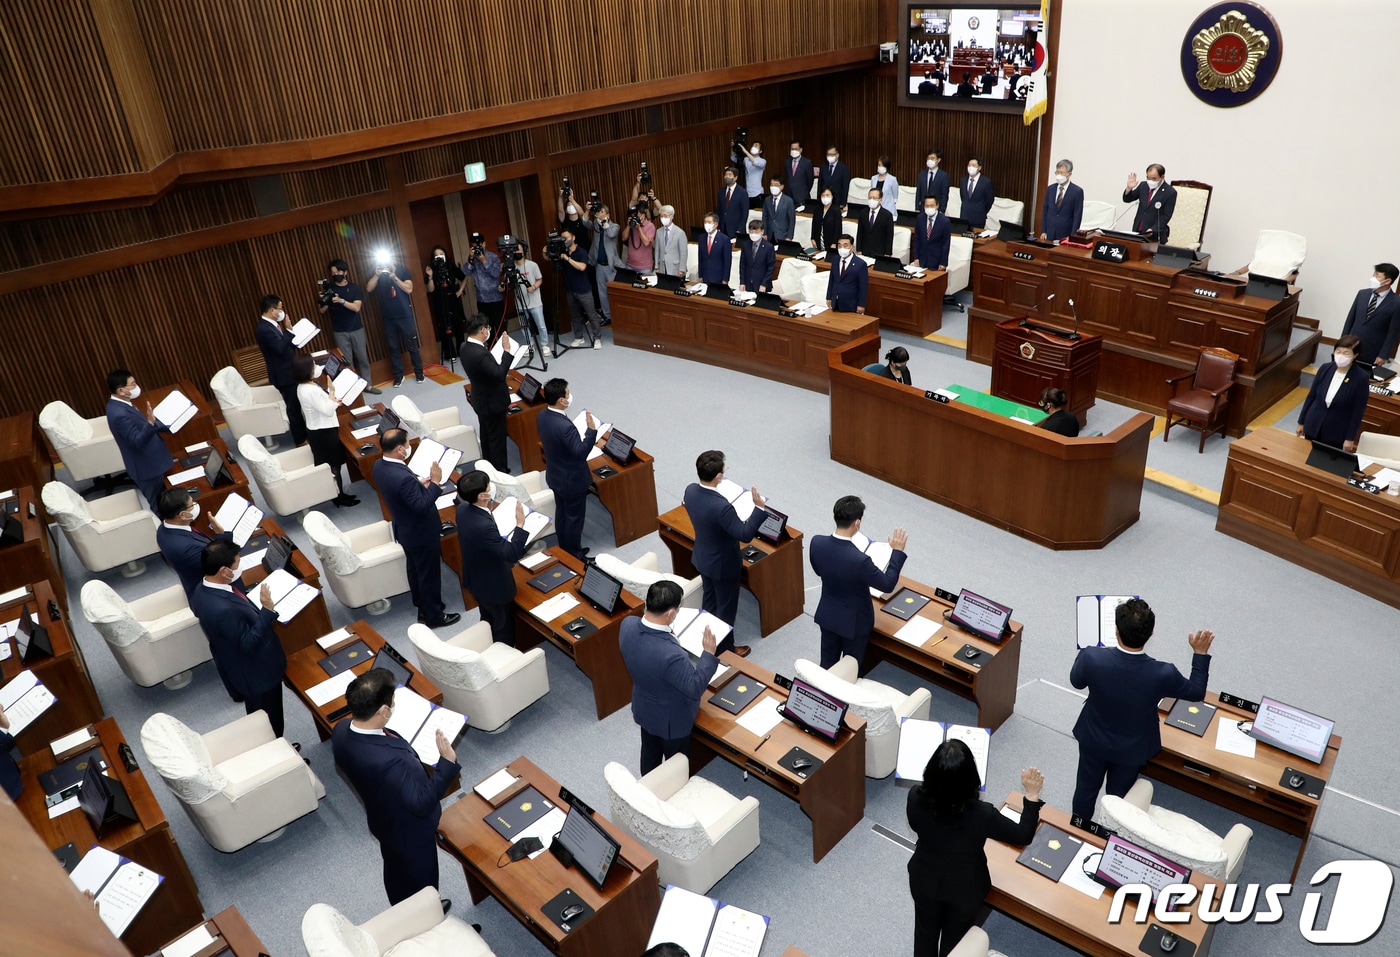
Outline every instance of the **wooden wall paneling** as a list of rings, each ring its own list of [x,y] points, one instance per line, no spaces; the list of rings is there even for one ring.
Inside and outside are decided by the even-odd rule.
[[[322,204],[369,193],[387,190],[388,184],[381,160],[371,159],[306,170],[286,172],[281,176],[290,206],[296,208]]]
[[[151,169],[174,153],[174,145],[169,126],[156,86],[147,51],[141,38],[132,0],[89,0],[89,7],[101,41],[101,46],[131,139],[142,168]]]
[[[592,146],[617,140],[647,135],[645,109],[633,109],[584,117],[544,127],[544,146],[548,153],[559,153]]]
[[[526,160],[532,156],[528,131],[520,130],[491,136],[470,138],[447,144],[402,153],[406,180],[410,184],[416,184],[438,178],[452,176],[465,184],[464,167],[470,162],[484,162],[488,168]]]

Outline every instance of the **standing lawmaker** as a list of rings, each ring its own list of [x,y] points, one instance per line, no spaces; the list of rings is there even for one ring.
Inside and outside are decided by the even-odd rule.
[[[477,601],[482,620],[491,625],[492,641],[514,647],[514,598],[517,590],[512,567],[523,555],[529,538],[524,526],[526,513],[523,503],[517,500],[514,513],[515,527],[508,538],[503,538],[490,510],[492,488],[488,474],[474,469],[459,480],[456,522],[461,552],[461,584]]]
[[[775,264],[775,252],[772,243],[765,239],[762,220],[754,219],[749,224],[748,241],[740,246],[740,258],[739,287],[741,291],[771,293]]]
[[[754,507],[748,521],[741,521],[733,505],[716,490],[724,478],[725,460],[723,452],[713,450],[702,453],[695,462],[699,483],[691,483],[684,492],[683,503],[692,522],[694,537],[692,562],[702,578],[702,604],[705,609],[732,626],[736,621],[740,582],[743,565],[739,545],[751,541],[767,516],[759,490],[755,486],[749,491]],[[720,645],[720,651],[732,650],[746,658],[752,649],[746,645],[735,645],[733,630]]]
[[[510,389],[506,379],[513,362],[515,346],[507,334],[503,338],[504,350],[499,361],[487,346],[493,327],[490,318],[484,315],[475,315],[466,321],[464,339],[459,356],[463,372],[467,375],[471,386],[470,403],[477,416],[483,457],[498,471],[507,472],[506,421],[510,400]]]
[[[811,161],[804,156],[802,144],[795,140],[790,144],[789,158],[784,167],[786,193],[796,205],[796,211],[802,211],[809,200],[815,176]]]
[[[822,582],[822,592],[814,618],[820,629],[820,666],[825,669],[834,666],[845,654],[855,658],[862,674],[866,671],[864,657],[874,622],[874,614],[869,589],[890,593],[897,586],[906,557],[907,532],[902,528],[894,528],[888,540],[893,551],[886,570],[881,571],[853,540],[860,529],[865,507],[859,496],[847,495],[838,499],[833,508],[835,532],[827,536],[814,536],[810,544],[810,563]]]
[[[141,396],[141,389],[133,374],[123,368],[108,372],[107,381],[110,396],[105,410],[109,428],[121,454],[125,470],[146,499],[148,507],[154,512],[158,506],[158,497],[164,486],[164,475],[175,463],[160,433],[169,431],[167,426],[158,422],[148,400],[140,410],[133,404]]]
[[[232,533],[222,529],[212,515],[207,518],[214,534],[212,538],[194,529],[193,523],[201,514],[200,504],[195,502],[187,489],[181,486],[163,490],[158,497],[156,511],[161,523],[156,532],[157,547],[166,562],[177,575],[188,599],[204,576],[201,557],[204,547],[214,541],[231,541]]]
[[[830,189],[833,196],[833,205],[839,208],[842,215],[846,213],[851,175],[848,167],[840,158],[839,150],[833,145],[826,150],[826,160],[818,170],[818,191]]]
[[[386,431],[380,438],[382,456],[373,466],[374,483],[390,513],[394,537],[404,550],[412,599],[418,611],[417,620],[433,628],[448,626],[460,621],[460,613],[446,613],[441,594],[441,523],[435,501],[443,494],[440,485],[443,476],[440,465],[433,461],[427,478],[420,479],[407,465],[411,453],[407,432],[401,428]]]
[[[697,265],[699,281],[708,284],[728,284],[732,260],[732,246],[730,237],[718,228],[718,220],[715,213],[706,213],[703,226],[706,236],[698,245],[698,261]]]
[[[1361,339],[1354,335],[1342,335],[1334,346],[1332,359],[1318,369],[1302,407],[1296,429],[1297,435],[1354,453],[1369,398],[1370,375],[1365,371],[1353,368]]]
[[[1176,202],[1176,191],[1165,180],[1165,169],[1160,163],[1147,166],[1146,182],[1139,183],[1135,173],[1130,173],[1122,199],[1124,203],[1138,202],[1138,210],[1134,218],[1133,230],[1159,243],[1168,243],[1170,230],[1169,225]]]
[[[838,257],[830,269],[826,299],[827,306],[838,312],[848,312],[865,313],[868,287],[868,268],[865,261],[854,255],[854,242],[850,234],[843,234],[837,242]]]
[[[1343,327],[1342,335],[1355,335],[1361,340],[1357,350],[1357,357],[1362,363],[1386,364],[1396,356],[1397,341],[1400,337],[1400,301],[1395,294],[1394,285],[1400,273],[1393,263],[1381,263],[1376,265],[1367,289],[1360,290],[1356,295]]]
[[[950,188],[950,182],[947,172],[940,168],[941,160],[941,150],[933,149],[926,156],[926,171],[920,175],[916,187],[916,207],[925,208],[924,200],[931,196],[937,201],[937,209],[946,210]]]
[[[1046,193],[1041,221],[1042,227],[1040,236],[1042,240],[1056,242],[1065,239],[1080,229],[1082,217],[1083,189],[1072,182],[1073,162],[1067,159],[1063,159],[1056,164],[1054,182]]]
[[[716,211],[718,231],[733,239],[742,235],[748,219],[749,206],[747,193],[744,187],[738,184],[738,172],[733,166],[725,168],[723,183],[717,194]]]
[[[879,190],[872,187],[868,192],[868,212],[864,213],[858,223],[856,242],[856,249],[863,256],[878,257],[892,255],[894,231],[894,218],[892,213],[883,205]]]
[[[981,230],[985,228],[988,215],[995,200],[995,190],[992,181],[983,173],[980,158],[974,156],[968,160],[967,173],[960,186],[960,217],[974,229]]]
[[[922,211],[913,227],[913,254],[915,262],[926,269],[947,270],[951,244],[951,224],[948,218],[941,214],[937,199],[930,194],[922,202]]]
[[[296,391],[296,383],[292,370],[292,362],[297,350],[293,342],[290,319],[286,315],[280,296],[269,293],[261,298],[261,316],[255,331],[255,339],[264,358],[270,384],[276,388],[282,396],[294,444],[300,445],[307,439],[306,426]]]
[[[573,401],[567,380],[555,377],[544,384],[543,391],[547,407],[537,420],[541,444],[546,460],[546,482],[555,495],[556,514],[555,519],[559,546],[577,558],[584,559],[589,549],[582,548],[582,532],[586,516],[587,497],[594,481],[586,459],[590,451],[605,444],[607,436],[598,436],[598,422],[590,412],[585,411],[587,429],[582,437],[567,412]]]

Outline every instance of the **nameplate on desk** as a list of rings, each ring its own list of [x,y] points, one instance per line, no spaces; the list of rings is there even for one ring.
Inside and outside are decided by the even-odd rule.
[[[1377,494],[1382,491],[1383,486],[1371,482],[1363,479],[1353,478],[1348,478],[1347,484],[1365,491],[1372,494]]]
[[[1221,704],[1239,709],[1251,713],[1257,714],[1260,707],[1258,703],[1244,698],[1227,693],[1222,692],[1217,695]]]
[[[732,297],[727,301],[731,306],[746,307],[753,303],[750,301]]]
[[[1070,823],[1072,827],[1085,831],[1095,836],[1106,840],[1109,836],[1114,836],[1116,832],[1093,820],[1072,814],[1070,818]]]
[[[804,318],[798,311],[788,308],[779,308],[777,311],[779,316],[790,318]]]
[[[677,296],[689,297],[695,294],[683,286],[680,286],[673,290],[673,294]]]
[[[637,279],[631,283],[631,287],[638,289],[647,289],[651,287],[644,279]]]
[[[926,390],[924,394],[926,398],[945,404],[947,404],[952,401],[951,395],[940,390]]]
[[[1192,293],[1197,296],[1214,299],[1219,299],[1219,291],[1197,287],[1193,287]]]
[[[1035,257],[1034,254],[1019,250],[1013,250],[1012,253],[1013,258],[1025,261],[1034,261]]]
[[[1127,261],[1128,255],[1128,248],[1125,244],[1103,240],[1099,240],[1094,244],[1091,259],[1121,263]]]

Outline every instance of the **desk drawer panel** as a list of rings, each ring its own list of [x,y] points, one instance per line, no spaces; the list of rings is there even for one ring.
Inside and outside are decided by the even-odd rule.
[[[695,319],[692,314],[676,310],[660,310],[657,316],[657,327],[656,334],[658,338],[696,341],[698,337]]]
[[[1294,536],[1299,519],[1303,499],[1302,490],[1278,484],[1265,474],[1252,471],[1231,469],[1227,471],[1226,480],[1228,487],[1223,498],[1229,510],[1246,513],[1259,523],[1273,526],[1279,531]]]
[[[709,347],[732,353],[741,353],[745,351],[746,327],[741,323],[726,319],[722,319],[712,315],[707,317],[705,323],[705,344]]]
[[[1008,299],[1007,289],[1008,283],[1006,274],[974,269],[974,298],[982,308],[994,308],[998,305],[1004,305]]]
[[[795,365],[795,339],[790,335],[757,327],[753,332],[753,353],[755,357],[788,365]]]
[[[920,327],[921,301],[889,293],[884,293],[874,297],[871,312],[879,318],[882,326],[916,334]]]
[[[1323,499],[1319,504],[1309,544],[1339,553],[1352,562],[1381,575],[1387,575],[1385,559],[1389,551],[1390,531],[1376,529],[1373,524],[1376,518],[1374,513],[1350,510],[1341,503]]]

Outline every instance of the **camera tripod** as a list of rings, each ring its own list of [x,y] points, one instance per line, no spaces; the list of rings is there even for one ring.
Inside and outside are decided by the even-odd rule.
[[[517,280],[512,283],[514,294],[513,298],[520,331],[523,332],[522,340],[531,351],[530,359],[515,368],[534,368],[544,372],[548,372],[548,360],[544,355],[542,344],[527,311],[526,294],[524,286],[525,280],[517,275]],[[504,312],[500,327],[491,338],[493,342],[507,331],[509,317]]]
[[[590,348],[595,338],[585,319],[580,331],[576,333],[576,337],[586,337],[589,345],[577,347],[567,344],[561,339],[559,334],[560,318],[563,314],[564,307],[560,302],[566,282],[563,271],[562,259],[550,259],[556,270],[555,297],[555,318],[554,327],[551,333],[553,340],[555,357],[559,357],[575,348],[584,349]]]

